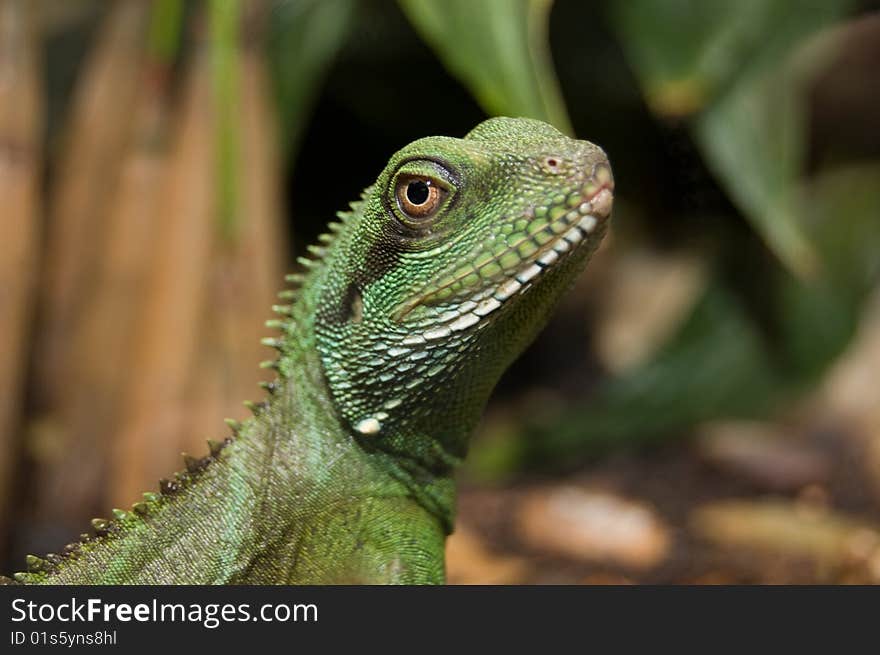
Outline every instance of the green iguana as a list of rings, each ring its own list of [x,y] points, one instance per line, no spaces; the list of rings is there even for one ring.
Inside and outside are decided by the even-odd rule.
[[[221,443],[210,442],[207,457],[186,459],[186,470],[160,482],[161,493],[149,493],[129,511],[115,510],[113,520],[94,519],[95,533],[44,559],[28,556],[28,572],[15,574],[16,582],[102,584],[443,583],[444,543],[453,526],[455,494],[453,472],[466,453],[469,437],[500,375],[536,335],[559,298],[583,267],[603,236],[612,203],[613,180],[605,154],[594,144],[569,138],[540,121],[497,117],[481,123],[463,139],[429,136],[396,152],[378,179],[311,250],[316,258],[302,261],[307,273],[290,278],[299,288],[281,293],[292,304],[275,308],[283,318],[269,323],[282,337],[265,341],[279,350],[276,382],[266,385],[269,397]]]

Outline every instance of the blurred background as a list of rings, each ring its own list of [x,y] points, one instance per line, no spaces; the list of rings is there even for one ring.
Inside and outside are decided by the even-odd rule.
[[[616,172],[617,196],[612,233],[540,338],[502,379],[462,473],[458,528],[447,549],[451,583],[880,583],[880,3],[861,0],[630,0],[626,3],[532,0],[0,0],[0,571],[20,570],[25,554],[54,551],[115,506],[124,507],[180,466],[179,452],[203,453],[205,439],[227,434],[222,418],[249,415],[241,400],[261,398],[259,361],[272,353],[258,344],[283,277],[331,218],[375,178],[390,154],[411,140],[431,134],[462,136],[487,115],[533,116],[606,148]]]

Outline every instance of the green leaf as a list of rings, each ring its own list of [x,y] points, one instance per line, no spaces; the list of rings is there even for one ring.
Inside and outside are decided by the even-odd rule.
[[[469,0],[398,0],[411,22],[444,63],[448,70],[467,86],[486,112],[492,115],[524,116],[544,120],[571,135],[572,130],[551,61],[547,36],[551,0],[487,0],[480,2]]]
[[[645,96],[653,111],[659,115],[674,118],[685,117],[699,111],[733,75],[757,45],[764,41],[768,30],[768,9],[773,4],[762,0],[743,0],[739,2],[723,0],[632,0],[610,4],[612,23],[640,82]]]
[[[741,75],[770,68],[783,61],[787,52],[807,35],[839,17],[852,4],[852,0],[833,0],[805,5],[794,11],[789,0],[631,0],[610,4],[611,22],[638,77],[645,96],[654,113],[669,118],[687,117],[701,110],[718,96],[730,90]]]
[[[648,363],[602,384],[583,407],[570,408],[536,420],[533,415],[516,417],[503,424],[497,437],[475,442],[468,469],[479,478],[497,479],[536,464],[561,464],[580,456],[684,434],[696,423],[719,418],[747,418],[764,416],[816,383],[850,342],[858,324],[865,297],[880,281],[880,162],[870,162],[827,171],[801,184],[797,192],[805,209],[802,221],[807,235],[817,243],[823,276],[805,282],[780,267],[770,268],[765,280],[770,304],[760,312],[769,314],[772,327],[768,330],[738,296],[730,293],[720,280],[711,285],[672,340]]]
[[[633,0],[612,5],[612,22],[633,65],[652,109],[662,117],[692,117],[695,138],[710,168],[736,204],[773,251],[793,271],[805,278],[816,272],[818,261],[813,244],[807,239],[799,223],[800,210],[793,192],[802,170],[805,134],[803,89],[810,70],[792,61],[791,54],[814,34],[839,19],[852,4],[852,0],[831,0],[821,3],[806,3],[794,9],[787,0],[671,0]]]
[[[477,441],[473,447],[471,470],[481,477],[499,477],[519,468],[565,462],[573,458],[637,443],[644,443],[674,434],[682,435],[694,423],[718,416],[751,417],[767,411],[778,398],[778,379],[769,362],[763,338],[738,299],[716,282],[697,303],[677,334],[653,360],[601,385],[586,405],[568,410],[559,415],[543,419],[523,418],[524,427],[503,439]]]
[[[817,245],[822,264],[823,275],[817,279],[803,280],[786,277],[779,286],[777,301],[781,351],[785,354],[789,368],[788,375],[794,384],[804,386],[813,384],[849,343],[857,328],[864,299],[880,279],[880,163],[873,162],[849,166],[826,172],[803,184],[801,191],[805,230]]]
[[[218,152],[217,170],[218,176],[218,208],[222,231],[227,238],[232,238],[237,228],[237,215],[238,184],[236,163],[239,156],[239,140],[237,119],[240,94],[237,65],[238,31],[240,8],[238,0],[210,0],[209,12],[211,39],[210,46],[212,83],[217,111],[216,137]]]
[[[868,161],[846,165],[824,171],[812,178],[803,181],[799,191],[805,211],[804,218],[805,231],[817,245],[827,279],[838,289],[849,289],[859,295],[864,295],[880,279],[880,176],[880,161]]]
[[[268,42],[268,47],[278,102],[282,138],[288,154],[293,151],[305,127],[320,84],[336,54],[342,46],[352,26],[356,6],[354,0],[278,0],[274,5]]]
[[[799,220],[800,212],[794,192],[802,167],[805,131],[803,110],[804,106],[794,82],[785,75],[762,74],[743,81],[697,118],[694,124],[694,135],[709,167],[727,191],[730,197],[782,262],[803,278],[815,273],[818,262],[812,245],[805,235]]]
[[[184,9],[182,0],[156,0],[152,8],[148,44],[149,51],[154,58],[164,64],[172,63],[178,52],[184,16]]]

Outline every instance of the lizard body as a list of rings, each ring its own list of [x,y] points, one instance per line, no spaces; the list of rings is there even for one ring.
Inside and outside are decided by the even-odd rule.
[[[187,470],[160,483],[161,493],[147,495],[129,511],[114,510],[115,519],[93,521],[97,534],[67,546],[62,554],[28,558],[28,572],[15,574],[17,582],[100,584],[438,583],[444,581],[444,542],[453,525],[454,495],[453,470],[465,455],[468,439],[498,378],[540,330],[560,295],[572,282],[602,238],[611,209],[613,182],[605,154],[593,144],[568,138],[543,122],[495,117],[479,125],[463,139],[430,136],[397,151],[377,180],[322,238],[290,298],[290,306],[279,307],[281,338],[266,340],[280,351],[268,399],[222,443],[212,443],[206,458],[186,458]]]

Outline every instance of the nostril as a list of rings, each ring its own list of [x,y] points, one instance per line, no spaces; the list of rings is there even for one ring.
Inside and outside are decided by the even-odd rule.
[[[561,163],[562,163],[560,159],[554,156],[548,156],[543,159],[543,164],[546,171],[552,174],[558,174],[560,171]]]

